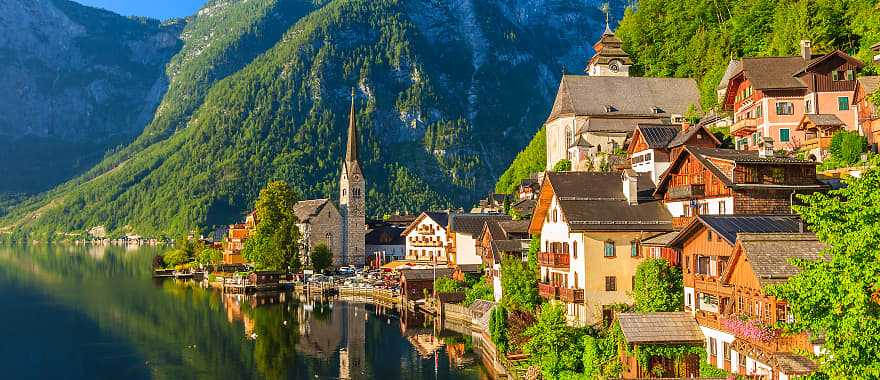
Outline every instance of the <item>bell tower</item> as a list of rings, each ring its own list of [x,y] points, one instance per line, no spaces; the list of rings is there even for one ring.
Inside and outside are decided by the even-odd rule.
[[[590,60],[586,72],[589,76],[629,76],[629,69],[632,64],[632,61],[628,54],[622,49],[622,42],[614,33],[610,28],[610,22],[609,17],[610,9],[606,3],[603,8],[606,18],[606,27],[600,39],[594,46],[595,54]]]
[[[338,266],[349,265],[359,267],[365,266],[365,182],[359,160],[359,142],[356,122],[355,107],[355,90],[352,89],[346,152],[345,159],[342,166],[340,181],[340,207],[342,234],[342,257],[334,265]]]

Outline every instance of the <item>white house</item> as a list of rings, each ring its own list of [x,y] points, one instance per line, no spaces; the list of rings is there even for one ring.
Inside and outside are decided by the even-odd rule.
[[[405,237],[405,256],[406,260],[421,262],[427,264],[433,263],[442,264],[447,264],[446,246],[447,242],[447,231],[449,216],[448,212],[423,212],[400,234]]]

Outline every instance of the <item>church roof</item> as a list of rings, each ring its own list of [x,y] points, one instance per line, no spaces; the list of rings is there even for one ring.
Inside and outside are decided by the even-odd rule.
[[[700,94],[696,83],[693,79],[683,78],[666,78],[620,77],[564,75],[560,83],[555,101],[551,113],[548,118],[548,123],[562,116],[582,116],[616,118],[636,117],[657,118],[686,114],[691,104],[699,109],[700,103]]]
[[[312,200],[306,200],[298,202],[294,205],[294,213],[301,223],[310,223],[312,218],[318,215],[325,206],[331,203],[329,199],[316,199]]]
[[[359,155],[359,144],[356,121],[355,106],[355,94],[354,89],[352,89],[351,108],[350,106],[349,122],[347,139],[346,159],[345,157],[346,162],[358,161]]]

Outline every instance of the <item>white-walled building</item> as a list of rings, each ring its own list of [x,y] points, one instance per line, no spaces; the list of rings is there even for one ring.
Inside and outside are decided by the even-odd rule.
[[[406,250],[405,255],[406,260],[429,264],[433,263],[447,265],[446,245],[447,243],[447,230],[449,218],[449,212],[423,212],[401,233],[405,238],[405,246]]]

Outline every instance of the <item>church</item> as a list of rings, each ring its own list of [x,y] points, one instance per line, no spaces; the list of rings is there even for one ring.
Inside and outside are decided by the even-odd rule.
[[[609,169],[618,160],[625,160],[626,143],[639,124],[682,124],[690,106],[700,111],[700,93],[696,82],[692,79],[631,77],[630,71],[633,61],[622,48],[622,43],[606,22],[606,27],[600,39],[594,46],[595,53],[589,62],[584,75],[563,75],[549,116],[545,123],[546,132],[547,170],[552,170],[559,161],[568,159],[572,164],[572,171],[600,171]]]
[[[300,222],[298,226],[303,236],[303,263],[308,263],[310,253],[317,244],[326,244],[332,252],[334,267],[350,266],[361,267],[365,266],[365,238],[366,230],[365,207],[365,181],[359,160],[359,140],[356,121],[355,104],[355,94],[353,89],[351,100],[345,157],[342,166],[339,183],[339,209],[328,199],[307,200],[296,203],[295,212]]]

